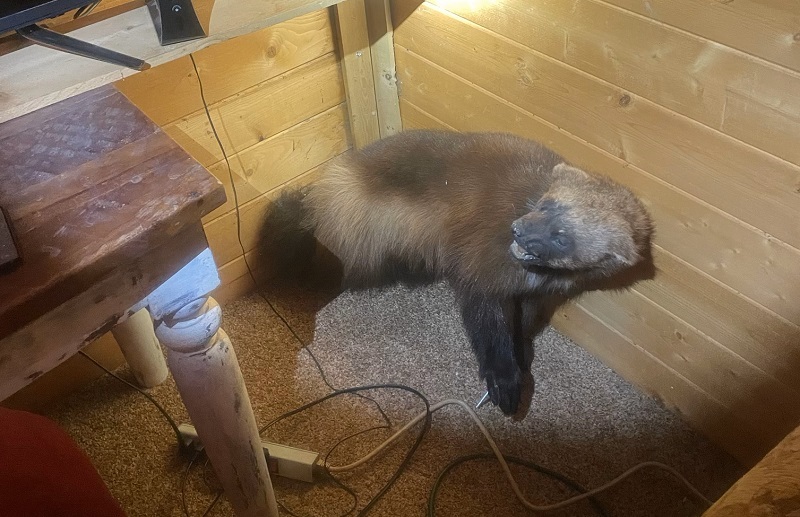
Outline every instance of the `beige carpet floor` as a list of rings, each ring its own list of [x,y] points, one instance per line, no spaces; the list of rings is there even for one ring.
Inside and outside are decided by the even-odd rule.
[[[656,460],[673,465],[712,500],[717,497],[744,472],[730,457],[568,339],[548,328],[538,339],[533,370],[537,385],[532,406],[523,420],[510,420],[489,404],[478,410],[504,452],[537,462],[591,488],[609,480],[639,461]],[[448,288],[438,285],[420,289],[394,288],[378,292],[346,293],[336,297],[289,288],[275,288],[267,295],[305,343],[309,342],[330,383],[337,388],[395,382],[418,389],[433,402],[450,397],[475,402],[484,391]],[[187,473],[186,462],[177,457],[174,435],[159,413],[138,394],[107,376],[69,397],[49,412],[84,448],[129,516],[183,516],[181,487],[185,478],[185,500],[191,517],[203,515],[217,489],[212,469],[201,462]],[[262,298],[254,294],[224,306],[224,325],[234,344],[259,424],[329,392],[312,360]],[[489,450],[475,425],[461,409],[449,406],[433,415],[431,429],[406,470],[387,494],[369,511],[369,516],[424,516],[431,487],[442,468],[458,456]],[[325,453],[343,437],[384,423],[374,404],[354,396],[343,396],[275,425],[264,436],[270,440]],[[436,516],[531,516],[516,500],[496,461],[481,460],[460,465],[443,481],[436,508]],[[598,498],[611,516],[698,516],[703,509],[678,482],[662,472],[645,469]],[[355,500],[331,481],[310,485],[274,477],[275,490],[286,515],[332,517],[346,514]],[[386,454],[339,478],[357,494],[360,509],[393,474],[413,442],[413,433]],[[536,504],[567,498],[572,492],[543,475],[512,466],[523,492]],[[424,407],[413,396],[398,390],[381,390],[368,393],[383,407],[395,430]],[[330,464],[341,465],[355,460],[389,435],[388,429],[374,429],[346,441],[330,455]],[[187,422],[187,415],[171,379],[151,392],[179,422]],[[547,515],[570,516],[597,515],[588,504],[582,503]],[[233,515],[223,497],[208,515]],[[124,367],[118,373],[131,379]]]

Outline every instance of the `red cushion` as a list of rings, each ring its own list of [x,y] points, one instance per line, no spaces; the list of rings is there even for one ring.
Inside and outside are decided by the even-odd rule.
[[[71,438],[53,422],[44,417],[26,412],[0,408],[0,515],[9,516],[120,517],[125,515],[118,503],[110,493],[89,459]]]

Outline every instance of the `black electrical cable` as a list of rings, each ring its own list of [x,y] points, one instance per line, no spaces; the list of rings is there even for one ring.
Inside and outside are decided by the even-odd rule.
[[[148,399],[159,411],[162,414],[174,431],[179,448],[182,453],[187,451],[188,449],[174,420],[158,402],[149,394],[135,385],[120,377],[87,354],[81,350],[78,353],[93,363],[105,372],[120,382],[135,390]]]
[[[276,423],[282,420],[334,397],[349,394],[355,394],[374,403],[387,425],[363,430],[342,439],[329,450],[325,458],[327,474],[332,481],[354,498],[354,505],[343,517],[351,514],[358,507],[358,495],[327,470],[327,458],[333,450],[346,441],[358,435],[380,428],[391,428],[391,420],[377,401],[359,392],[374,389],[398,389],[408,391],[420,398],[426,405],[426,416],[423,428],[412,447],[392,477],[358,514],[359,517],[365,515],[394,484],[405,469],[421,443],[430,426],[431,417],[429,401],[418,391],[410,387],[392,384],[356,387],[344,389],[335,389],[329,381],[319,361],[308,346],[303,341],[288,322],[277,310],[267,297],[257,289],[259,294],[312,359],[323,381],[332,393],[274,419],[260,429],[260,434]],[[241,236],[241,222],[238,195],[228,157],[214,125],[204,95],[202,83],[193,55],[189,53],[199,84],[201,97],[208,120],[226,163],[233,191],[237,223],[237,236],[248,272],[254,285],[258,287],[256,279],[249,265]],[[138,392],[149,400],[160,412],[172,427],[181,452],[186,452],[190,449],[184,441],[176,423],[161,405],[148,393],[112,372],[83,351],[79,351],[80,354],[117,380]],[[190,517],[186,496],[186,482],[191,469],[201,453],[196,453],[189,461],[180,483],[182,508],[186,517]],[[207,516],[223,495],[223,491],[218,491],[214,499],[203,513],[203,517]],[[296,515],[279,502],[282,509],[291,515]]]
[[[115,374],[83,351],[79,351],[78,353],[93,363],[98,367],[118,381],[135,390],[148,399],[159,411],[164,417],[172,428],[176,436],[177,443],[182,454],[186,453],[192,449],[184,442],[177,425],[174,420],[158,402],[149,394],[138,387]],[[181,478],[180,487],[182,507],[184,513],[186,517],[190,517],[186,499],[185,486],[187,478],[192,467],[197,459],[202,453],[195,451],[188,463],[187,468]],[[221,492],[217,495],[217,499],[221,496]],[[202,515],[207,515],[208,510]],[[216,499],[212,505],[216,503]]]
[[[278,422],[318,405],[334,397],[346,394],[378,389],[396,389],[406,391],[413,394],[425,403],[425,417],[423,427],[411,448],[406,454],[395,472],[389,480],[357,515],[361,517],[367,514],[371,508],[375,505],[396,482],[407,467],[430,427],[431,419],[430,404],[426,397],[416,390],[407,386],[394,384],[381,384],[355,387],[337,390],[320,398],[279,416],[264,425],[260,431],[264,431]]]
[[[448,464],[439,474],[432,487],[428,500],[427,517],[435,517],[435,508],[437,495],[446,476],[456,467],[466,462],[481,459],[497,459],[493,453],[476,453],[457,458]],[[536,471],[560,482],[579,493],[586,493],[588,490],[564,475],[537,464],[531,461],[508,455],[502,455],[508,463],[517,464]],[[597,514],[603,517],[608,517],[609,515],[607,511],[598,500],[590,496],[587,500]]]
[[[196,460],[200,455],[199,450],[189,461],[180,482],[180,488],[182,508],[185,516],[190,517],[188,506],[186,499],[186,484],[190,471]]]
[[[352,514],[358,507],[359,503],[359,499],[356,493],[349,487],[341,482],[328,468],[328,459],[334,450],[347,441],[357,436],[380,429],[391,429],[387,425],[373,427],[368,429],[358,431],[341,439],[332,446],[324,456],[322,467],[330,480],[349,494],[353,500],[353,504],[348,511],[338,517],[346,517]],[[282,509],[292,517],[303,517],[292,511],[286,505],[279,503]]]
[[[272,303],[258,288],[258,283],[247,259],[241,233],[241,219],[238,195],[229,159],[217,131],[209,110],[205,97],[202,81],[193,55],[189,53],[190,57],[198,82],[201,99],[208,120],[215,138],[225,161],[234,198],[237,227],[237,238],[242,251],[244,262],[249,275],[257,292],[282,322],[305,351],[309,354],[320,374],[323,381],[333,392],[322,398],[279,416],[258,430],[260,434],[279,421],[305,410],[332,397],[349,393],[353,393],[372,402],[377,408],[388,427],[392,426],[390,420],[378,402],[357,392],[379,388],[389,388],[404,389],[415,394],[425,401],[426,407],[426,415],[424,427],[411,449],[395,473],[389,481],[367,505],[359,512],[358,516],[364,516],[394,484],[410,462],[411,458],[416,451],[429,428],[431,419],[430,404],[422,394],[412,388],[398,385],[388,385],[360,387],[344,389],[337,389],[329,382],[319,361],[310,348],[299,336],[288,322]],[[338,483],[341,487],[355,495],[350,489],[336,479],[329,471],[329,476]],[[206,511],[205,516],[217,501],[218,497]],[[349,436],[337,443],[334,448],[351,437]],[[281,505],[285,512],[294,515],[285,506]],[[355,434],[360,434],[367,431],[363,431]]]
[[[310,355],[327,387],[333,391],[337,390],[329,381],[320,363],[310,348],[300,337],[284,317],[258,287],[258,282],[248,262],[241,234],[241,219],[238,193],[227,153],[221,141],[210,113],[208,104],[205,98],[203,84],[193,54],[189,54],[198,83],[202,103],[209,123],[225,162],[233,194],[237,226],[237,239],[242,252],[242,257],[249,275],[257,293],[267,304],[293,336],[303,349]],[[374,404],[387,425],[391,425],[391,421],[382,408],[376,401],[368,397],[360,395]]]
[[[214,499],[207,508],[202,515],[202,517],[206,517],[211,511],[215,506],[223,495],[223,491],[218,491]]]
[[[189,54],[198,83],[199,91],[206,116],[225,162],[234,198],[237,227],[237,238],[248,273],[255,287],[256,291],[287,328],[296,340],[312,359],[323,381],[330,390],[336,391],[335,387],[330,383],[319,361],[309,347],[304,342],[289,323],[270,301],[258,288],[258,283],[246,257],[246,253],[241,234],[241,218],[238,194],[228,156],[222,143],[210,113],[207,101],[206,102],[202,81],[193,54]],[[391,421],[379,403],[373,399],[359,394],[363,398],[372,402],[380,413],[387,427],[391,427]],[[335,480],[341,487],[356,497],[356,505],[358,501],[357,497],[352,490],[339,481]],[[206,511],[206,513],[214,506],[216,499]],[[259,434],[264,434],[262,429]]]

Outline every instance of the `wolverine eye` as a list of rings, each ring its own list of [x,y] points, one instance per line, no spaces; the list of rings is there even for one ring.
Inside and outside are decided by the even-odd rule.
[[[558,232],[552,234],[551,237],[552,242],[558,247],[563,249],[568,247],[570,241],[563,230],[559,230]]]

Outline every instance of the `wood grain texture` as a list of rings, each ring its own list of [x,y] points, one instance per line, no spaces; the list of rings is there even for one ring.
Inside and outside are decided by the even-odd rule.
[[[218,177],[228,191],[228,201],[223,205],[206,216],[206,222],[210,222],[214,219],[234,210],[234,198],[238,197],[240,206],[269,191],[317,167],[322,163],[343,152],[348,148],[346,131],[347,110],[343,103],[308,119],[236,155],[231,162],[237,196],[233,195],[226,163],[222,161],[211,168],[212,173]]]
[[[656,244],[654,251],[654,258],[656,269],[656,281],[635,284],[633,290],[664,309],[669,317],[676,317],[699,330],[710,339],[714,340],[796,392],[800,393],[800,379],[796,374],[800,359],[800,327],[743,297],[740,293],[687,263]],[[404,99],[400,103],[405,127],[409,129],[431,128],[453,130],[458,130]],[[546,131],[526,133],[518,132],[533,138],[548,138]],[[566,153],[573,154],[566,142],[563,146],[555,144]],[[600,163],[601,158],[590,158],[585,163]],[[503,116],[504,112],[498,103],[493,109]],[[454,115],[448,119],[458,126],[458,121]],[[558,139],[551,139],[551,144]]]
[[[558,311],[553,318],[554,327],[602,360],[608,366],[658,400],[666,407],[678,414],[731,453],[745,465],[753,465],[772,446],[764,443],[761,430],[743,421],[678,373],[666,367],[644,349],[634,343],[617,330],[610,327],[579,305],[569,305]]]
[[[385,138],[402,130],[402,120],[400,114],[396,75],[396,65],[394,55],[393,30],[391,15],[390,0],[369,0],[365,4],[371,54],[380,132],[381,138]]]
[[[7,397],[64,361],[83,347],[108,331],[127,317],[129,308],[147,296],[170,277],[193,256],[208,247],[200,225],[196,221],[157,245],[139,241],[139,258],[123,257],[103,276],[91,279],[76,295],[62,302],[60,292],[54,293],[49,300],[60,301],[47,308],[47,312],[21,312],[19,319],[12,319],[10,310],[2,313],[2,330],[6,330],[6,325],[14,322],[0,343],[0,399]],[[30,315],[39,316],[22,326]],[[42,310],[43,304],[34,309]],[[111,248],[116,243],[110,240]],[[5,284],[0,287],[5,293]]]
[[[4,277],[0,289],[0,337],[77,295],[118,266],[138,258],[150,247],[167,241],[187,225],[192,224],[225,200],[222,186],[111,86],[77,98],[66,107],[55,107],[53,117],[42,113],[20,118],[3,125],[0,134],[3,165],[0,169],[0,201],[9,213],[18,236],[23,265]]]
[[[800,98],[793,93],[800,90],[800,74],[782,68],[703,38],[692,36],[664,24],[594,0],[556,1],[538,2],[534,9],[526,0],[505,0],[489,9],[473,9],[467,3],[432,0],[432,4],[444,7],[450,12],[578,69],[792,162],[800,165],[800,149],[792,143],[800,128]],[[700,9],[709,9],[707,4],[691,2]]]
[[[596,292],[581,298],[579,305],[609,327],[616,329],[666,367],[677,373],[696,386],[727,411],[760,431],[760,438],[763,444],[774,444],[795,427],[800,419],[800,393],[789,388],[703,333],[665,310],[634,290],[623,294]]]
[[[309,184],[318,179],[322,171],[322,164],[273,190],[253,200],[250,207],[257,216],[246,221],[243,219],[243,242],[250,243],[245,245],[247,252],[242,255],[238,240],[235,235],[236,227],[235,214],[229,214],[220,218],[212,225],[207,225],[207,231],[212,237],[212,242],[220,242],[222,246],[235,247],[240,254],[228,262],[219,267],[219,272],[221,284],[214,292],[214,297],[222,303],[236,299],[252,291],[255,287],[250,271],[259,280],[269,276],[269,265],[264,263],[263,259],[253,247],[263,213],[268,207],[269,203],[285,189],[298,188]]]
[[[369,38],[364,0],[346,0],[335,7],[338,34],[340,43],[341,62],[348,109],[350,113],[350,123],[354,147],[360,148],[380,138],[381,134],[378,117],[378,111]]]
[[[486,130],[511,131],[543,142],[581,166],[604,173],[634,189],[645,201],[656,220],[657,229],[655,241],[671,253],[712,277],[795,324],[800,323],[797,296],[800,290],[795,272],[800,256],[797,251],[751,227],[740,223],[705,203],[684,194],[657,178],[613,155],[586,142],[553,124],[510,103],[399,47],[396,52],[399,76],[403,86],[402,98],[457,129],[475,131]]]
[[[328,54],[226,99],[216,105],[210,106],[211,115],[227,155],[232,156],[306,119],[343,102],[345,97],[338,63],[335,54]],[[168,134],[192,156],[204,165],[208,166],[224,159],[204,111],[198,111],[164,127],[164,131]]]
[[[44,373],[31,383],[0,402],[0,406],[39,413],[44,411],[67,395],[106,374],[82,356],[76,355],[66,359],[57,367]],[[83,351],[95,359],[108,369],[113,371],[125,364],[125,359],[111,333],[107,333],[85,346]]]
[[[578,137],[652,174],[662,180],[795,247],[800,249],[800,225],[786,223],[796,219],[800,210],[800,168],[751,147],[635,95],[508,40],[424,3],[394,32],[397,44],[449,70],[468,81],[568,131]]]
[[[800,417],[796,401],[800,388],[796,374],[800,361],[800,328],[722,282],[727,281],[744,288],[740,281],[745,277],[756,283],[764,278],[746,274],[752,264],[725,262],[739,273],[729,276],[708,272],[708,255],[735,242],[744,245],[750,232],[759,240],[759,232],[735,223],[726,238],[723,231],[730,219],[714,208],[686,196],[643,171],[600,149],[419,57],[398,46],[398,72],[402,87],[401,110],[406,128],[434,127],[461,130],[489,130],[510,131],[544,142],[578,165],[606,174],[636,190],[656,218],[656,280],[637,284],[628,296],[604,295],[588,297],[583,308],[645,352],[637,352],[628,363],[616,357],[618,371],[652,393],[673,393],[676,379],[688,386],[672,404],[693,423],[719,441],[740,458],[753,461],[758,457],[744,450],[746,442],[702,416],[710,404],[715,412],[743,423],[751,429],[749,437],[763,455]],[[792,269],[798,262],[795,254],[782,258],[786,277],[774,286],[793,279]],[[589,346],[583,337],[577,341],[598,353],[605,362],[612,361],[596,341],[605,338],[592,337]],[[647,352],[648,370],[664,369],[656,375],[641,376],[635,368]],[[757,239],[745,249],[756,254],[762,247]],[[797,315],[789,305],[782,310],[789,316]],[[560,330],[576,332],[568,322]],[[770,296],[761,298],[769,304]]]
[[[243,219],[243,235],[247,248],[251,247],[258,216],[251,216],[254,202],[262,214],[267,196],[276,194],[278,188],[309,177],[317,165],[349,149],[350,136],[345,93],[330,10],[323,9],[196,52],[195,57],[212,117],[230,162],[230,172],[212,132],[200,100],[195,73],[188,59],[183,58],[122,81],[120,88],[192,156],[206,166],[226,188],[227,202],[202,218],[210,244],[222,272],[230,270],[229,262],[242,259],[237,236],[232,175]],[[249,287],[240,268],[237,275],[223,274],[223,285],[214,292],[224,300],[247,291]]]
[[[739,480],[704,513],[703,517],[778,516],[792,516],[800,514],[800,440],[800,427],[790,433],[748,472]]]
[[[205,98],[210,105],[214,105],[227,98],[285,73],[316,58],[333,52],[335,47],[329,11],[320,10],[281,23],[274,26],[199,50],[193,54],[202,79]],[[123,79],[114,84],[158,125],[164,126],[182,117],[186,117],[203,109],[197,80],[190,59],[186,56]]]
[[[233,210],[205,225],[205,230],[209,240],[209,244],[217,262],[223,265],[242,255],[242,245],[246,253],[253,250],[257,242],[259,229],[270,200],[275,198],[284,188],[290,188],[295,185],[301,185],[318,176],[319,168],[310,169],[306,174],[293,177],[287,176],[289,180],[282,184],[276,184],[274,189],[268,191],[247,203],[240,206],[239,215],[240,219],[242,244],[239,244],[237,228],[237,214]]]
[[[697,35],[787,67],[800,72],[800,39],[797,35],[800,28],[800,6],[793,0],[748,0],[701,2],[690,0],[603,0],[608,3],[676,27]]]
[[[194,4],[201,18],[206,17],[213,7],[208,38],[162,47],[153,28],[152,19],[144,6],[70,32],[74,37],[143,59],[154,66],[168,62],[205,47],[265,28],[297,16],[322,9],[334,4],[337,0],[283,0],[279,2],[267,2],[256,0],[196,0]],[[0,57],[0,123],[78,94],[121,79],[133,74],[131,70],[33,45]]]

